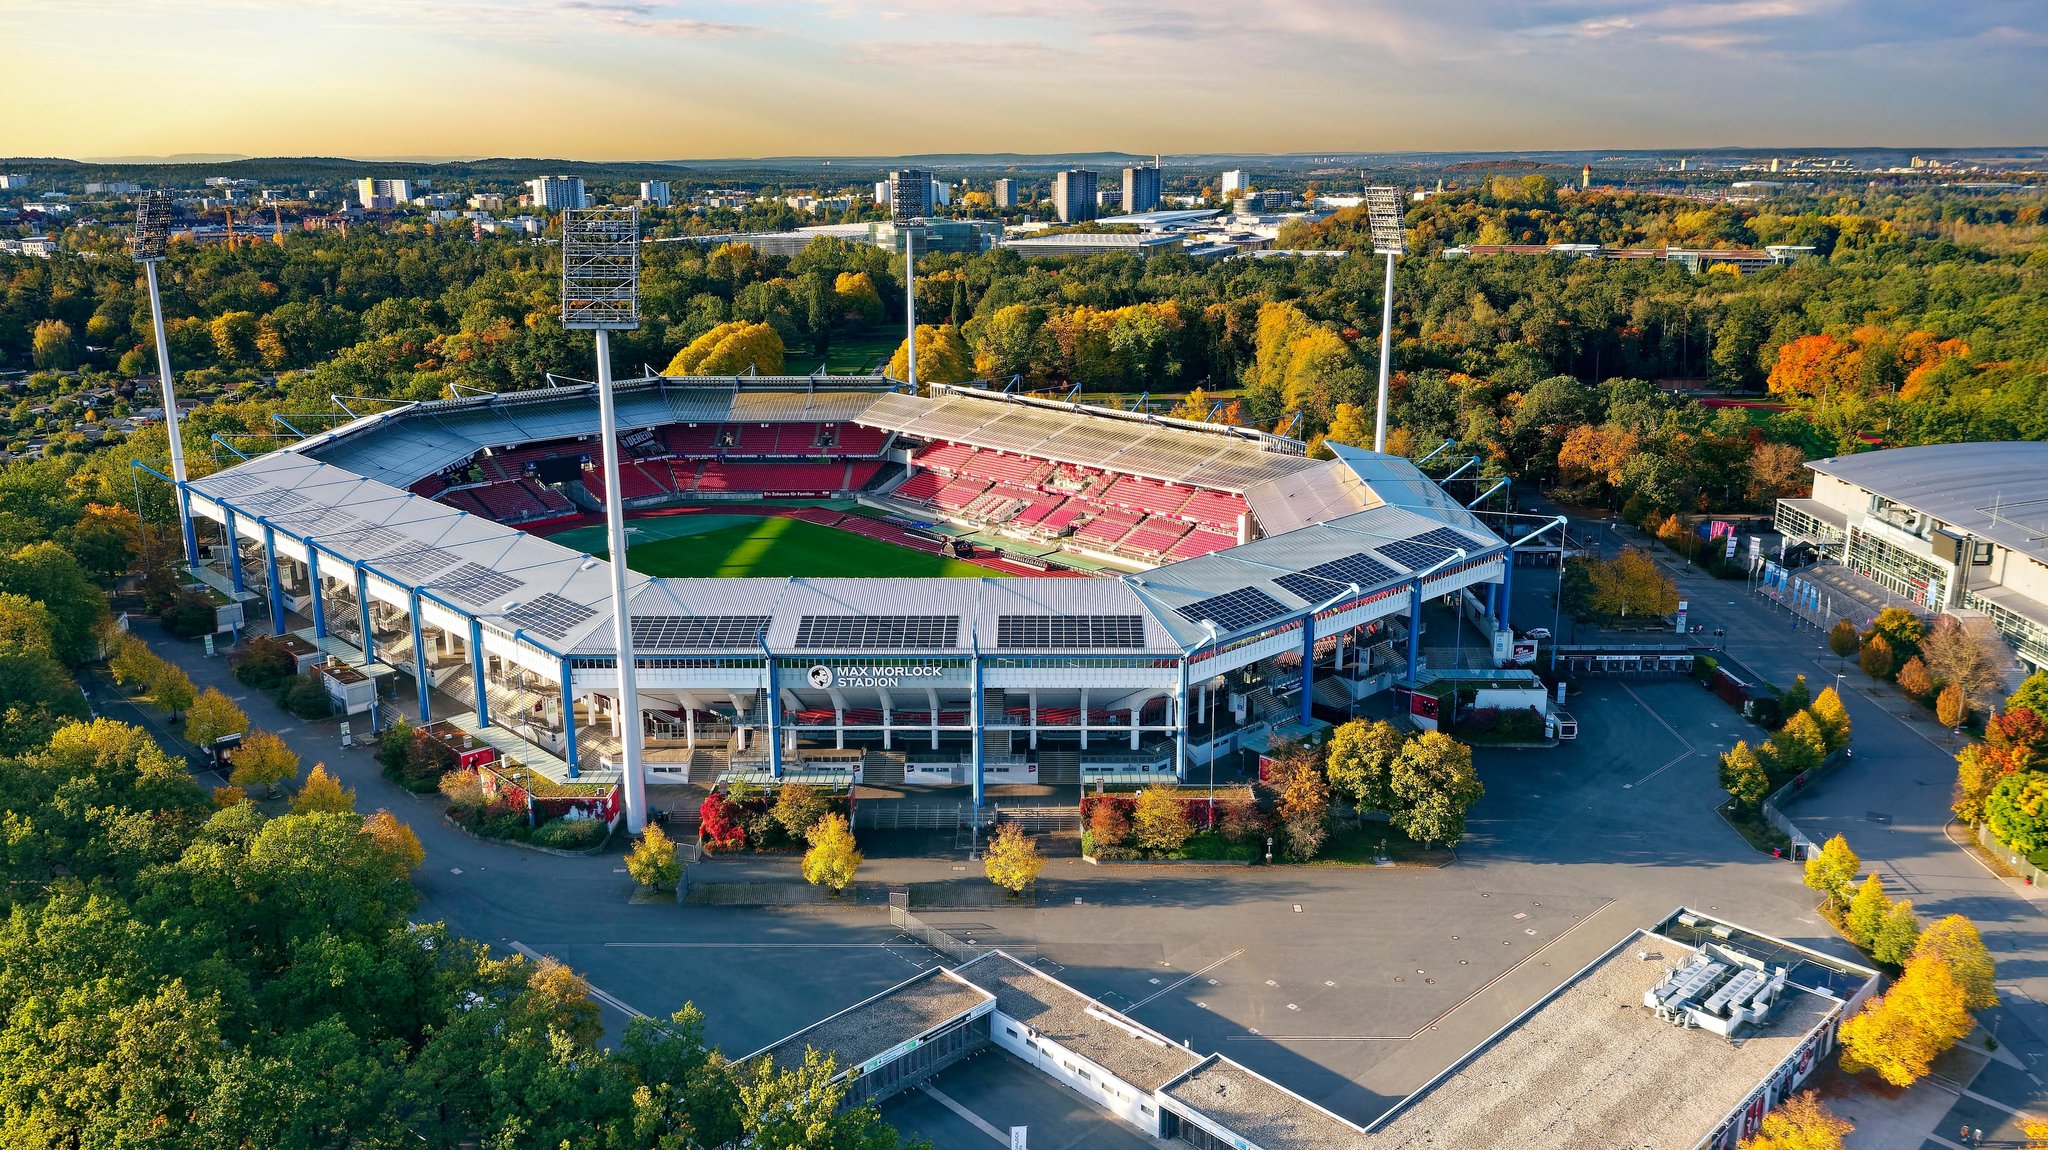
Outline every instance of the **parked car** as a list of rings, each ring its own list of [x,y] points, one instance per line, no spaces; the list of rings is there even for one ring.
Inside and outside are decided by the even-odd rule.
[[[1523,634],[1525,639],[1538,641],[1547,640],[1552,637],[1552,632],[1547,628],[1541,628],[1539,627],[1528,631]]]

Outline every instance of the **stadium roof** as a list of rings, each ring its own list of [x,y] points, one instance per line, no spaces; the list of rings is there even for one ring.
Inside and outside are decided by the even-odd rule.
[[[1133,412],[1010,395],[980,389],[937,385],[929,399],[900,393],[880,397],[855,422],[920,438],[948,441],[1181,484],[1241,493],[1264,480],[1310,470],[1318,465],[1301,454],[1299,444],[1246,429],[1190,422]]]
[[[1218,208],[1203,209],[1177,209],[1135,213],[1097,219],[1096,224],[1107,226],[1120,225],[1134,226],[1148,230],[1166,230],[1188,226],[1222,215],[1222,209]]]
[[[1812,461],[1809,468],[1925,513],[1957,530],[2048,563],[2048,442],[1973,442],[1896,448]]]

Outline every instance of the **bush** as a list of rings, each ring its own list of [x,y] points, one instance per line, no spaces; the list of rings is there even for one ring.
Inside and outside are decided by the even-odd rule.
[[[383,768],[384,777],[417,794],[432,793],[446,774],[458,767],[457,753],[426,732],[412,727],[402,720],[381,735],[376,756]]]
[[[308,673],[292,677],[280,691],[278,699],[279,705],[298,718],[311,720],[329,717],[333,712],[332,704],[324,685],[315,674]]]
[[[1704,684],[1710,684],[1719,670],[1719,662],[1711,656],[1705,655],[1700,655],[1695,658],[1692,674],[1695,678]]]
[[[159,621],[169,633],[182,638],[191,638],[215,632],[217,624],[217,610],[211,599],[201,592],[181,591],[170,599],[158,612]]]
[[[1463,725],[1476,733],[1492,733],[1499,728],[1502,716],[1500,709],[1493,707],[1474,707],[1468,711]]]
[[[231,659],[233,674],[237,680],[251,687],[261,690],[273,690],[296,674],[296,659],[280,640],[267,636],[258,636],[247,641]]]
[[[509,801],[501,797],[493,800],[484,810],[476,831],[487,837],[523,841],[530,837],[532,830],[527,812],[512,806]]]
[[[1502,713],[1498,729],[1503,736],[1519,739],[1541,738],[1544,728],[1543,714],[1533,707],[1506,711]]]
[[[1760,695],[1749,700],[1745,712],[1750,719],[1766,730],[1775,731],[1784,724],[1784,712],[1779,699],[1770,695]]]
[[[1219,829],[1224,839],[1231,843],[1241,843],[1263,839],[1268,830],[1268,822],[1255,803],[1248,801],[1236,801],[1224,804],[1219,814]]]
[[[723,796],[715,793],[706,797],[700,808],[700,832],[708,851],[738,850],[745,845],[746,831],[740,820],[743,816],[743,810]]]
[[[586,850],[597,846],[605,840],[609,832],[606,823],[598,819],[576,819],[558,818],[543,824],[532,832],[530,841],[535,845],[564,850]]]

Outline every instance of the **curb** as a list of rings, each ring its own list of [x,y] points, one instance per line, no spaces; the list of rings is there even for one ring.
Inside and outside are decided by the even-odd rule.
[[[454,821],[444,812],[441,819],[444,825],[481,843],[507,846],[537,853],[567,858],[596,857],[609,847],[613,834],[609,831],[606,838],[594,847],[579,851],[547,847],[511,839],[504,839],[484,836]]]

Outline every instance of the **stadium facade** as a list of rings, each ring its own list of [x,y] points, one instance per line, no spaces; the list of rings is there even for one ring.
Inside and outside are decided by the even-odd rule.
[[[939,526],[973,528],[987,562],[1013,578],[628,578],[650,782],[721,776],[856,780],[878,752],[902,764],[906,782],[985,783],[1147,778],[1198,780],[1197,766],[1307,721],[1316,702],[1339,707],[1419,675],[1422,603],[1449,594],[1500,625],[1510,548],[1405,459],[1345,449],[1337,460],[1309,460],[1300,443],[1242,429],[947,386],[914,395],[891,382],[796,377],[647,379],[618,384],[619,430],[627,464],[616,493],[601,484],[595,391],[588,384],[408,405],[369,415],[189,483],[181,496],[208,544],[201,576],[339,661],[358,668],[422,714],[502,739],[543,775],[602,783],[618,779],[618,679],[604,561],[532,534],[621,497],[629,508],[787,497],[858,499],[860,514],[780,508],[911,545],[951,548]]]

